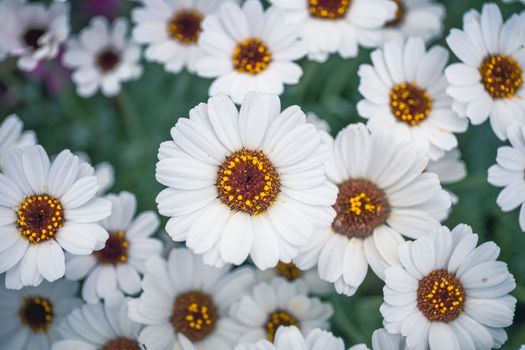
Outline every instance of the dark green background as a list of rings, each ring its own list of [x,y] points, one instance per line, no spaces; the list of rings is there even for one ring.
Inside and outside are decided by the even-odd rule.
[[[12,112],[18,113],[28,128],[37,131],[39,141],[52,155],[65,148],[89,153],[93,163],[109,160],[116,169],[116,184],[113,191],[129,190],[137,194],[140,209],[155,209],[155,197],[162,187],[154,179],[157,149],[160,143],[170,138],[169,131],[179,117],[187,115],[190,108],[207,99],[207,92],[210,81],[195,77],[185,72],[176,75],[165,73],[161,65],[146,63],[142,79],[126,84],[121,94],[114,98],[106,98],[100,94],[86,100],[77,96],[74,89],[55,62],[46,63],[47,75],[65,84],[58,93],[50,92],[43,79],[18,72],[12,59],[0,64],[0,120]],[[493,134],[486,122],[483,126],[470,126],[467,133],[459,136],[460,145],[468,170],[468,176],[464,181],[448,187],[461,198],[446,224],[451,227],[459,223],[467,223],[480,235],[481,241],[494,240],[501,248],[501,260],[506,261],[518,284],[513,294],[518,300],[514,326],[508,328],[509,340],[503,349],[516,349],[525,342],[525,234],[519,229],[517,211],[503,214],[496,205],[496,197],[500,190],[488,184],[486,180],[488,167],[495,163],[496,151],[502,144]],[[357,116],[355,105],[361,98],[357,90],[358,83],[357,68],[361,63],[369,61],[369,51],[361,50],[359,58],[346,61],[334,56],[322,64],[306,61],[301,62],[305,72],[299,84],[288,88],[282,98],[282,106],[297,104],[307,111],[314,111],[329,122],[334,133],[348,124],[364,120]],[[369,343],[372,332],[381,326],[381,316],[378,310],[382,300],[382,284],[370,271],[365,282],[354,297],[333,296],[329,298],[337,310],[333,320],[333,330],[344,338],[348,346],[361,342]],[[481,9],[481,0],[447,0],[442,2],[447,6],[446,35],[451,27],[461,27],[463,13],[470,8]],[[90,20],[81,8],[83,1],[75,0],[72,13],[72,23],[75,33]],[[498,2],[505,16],[524,9],[523,5],[517,3],[510,5]],[[121,11],[123,15],[128,15],[132,3],[122,0]]]

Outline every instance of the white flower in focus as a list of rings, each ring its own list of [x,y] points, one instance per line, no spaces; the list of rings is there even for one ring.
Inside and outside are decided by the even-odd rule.
[[[271,342],[275,341],[277,329],[282,326],[297,326],[305,335],[317,328],[328,329],[329,325],[328,321],[334,312],[331,305],[313,297],[308,296],[309,292],[305,284],[300,281],[290,282],[278,277],[269,282],[260,282],[254,286],[250,292],[243,295],[238,302],[233,304],[230,311],[231,317],[235,320],[245,329],[239,339],[239,343],[249,343],[265,339]]]
[[[159,219],[153,211],[144,212],[136,216],[136,197],[128,192],[122,192],[118,195],[110,194],[104,197],[112,203],[112,215],[101,222],[102,227],[109,232],[109,238],[102,249],[94,251],[91,255],[83,256],[67,255],[65,277],[72,280],[85,279],[82,289],[82,298],[90,303],[94,303],[112,293],[119,292],[130,295],[140,292],[141,288],[140,284],[141,280],[140,274],[144,272],[144,261],[150,257],[160,255],[162,250],[162,241],[151,237],[159,227]]]
[[[484,5],[481,14],[475,10],[471,10],[463,16],[463,30],[452,29],[447,39],[448,46],[462,62],[450,65],[445,71],[449,84],[447,92],[454,100],[453,106],[459,115],[468,117],[473,125],[482,124],[489,117],[493,131],[500,140],[507,140],[506,130],[514,122],[525,123],[525,89],[523,84],[525,76],[525,12],[513,15],[504,23],[498,5],[489,3]]]
[[[100,89],[105,96],[116,96],[120,91],[122,82],[136,79],[142,75],[142,67],[140,63],[140,47],[130,41],[127,34],[128,30],[128,21],[123,18],[117,18],[110,24],[104,16],[97,16],[91,20],[89,26],[83,29],[77,37],[69,40],[63,59],[66,66],[73,70],[72,79],[77,86],[77,93],[84,97],[92,96]]]
[[[180,118],[171,132],[173,140],[161,143],[156,171],[156,180],[167,187],[157,197],[159,212],[170,218],[166,226],[166,232],[176,241],[182,241],[197,254],[202,255],[207,264],[219,266],[225,263],[241,264],[250,256],[258,268],[262,270],[276,266],[279,260],[288,263],[299,253],[299,248],[309,242],[315,229],[328,229],[335,213],[331,206],[335,201],[337,188],[326,180],[324,165],[329,156],[329,147],[313,125],[306,123],[305,115],[298,106],[292,106],[281,112],[280,101],[276,95],[250,93],[238,111],[230,99],[223,95],[210,98],[207,104],[202,103],[190,111],[190,118]]]
[[[393,41],[386,43],[384,47],[373,52],[371,56],[373,65],[366,64],[360,65],[358,73],[360,80],[359,91],[366,98],[357,103],[357,109],[360,115],[368,120],[368,126],[372,129],[383,127],[395,136],[396,140],[408,142],[427,154],[432,160],[436,160],[444,156],[445,152],[454,149],[458,144],[455,133],[467,131],[468,122],[456,114],[452,109],[452,100],[446,93],[447,82],[443,71],[448,59],[448,53],[446,49],[440,46],[435,46],[426,51],[422,38],[411,38],[403,43]]]
[[[300,38],[306,43],[309,59],[324,63],[330,54],[338,53],[344,58],[351,58],[358,55],[358,45],[369,48],[379,45],[382,37],[381,29],[388,21],[394,18],[398,7],[394,1],[378,0],[269,0],[272,4],[286,11],[287,16],[286,21],[298,25],[301,29]]]
[[[44,282],[37,287],[26,287],[16,291],[4,289],[4,279],[0,277],[0,348],[8,350],[50,350],[52,341],[60,339],[58,328],[61,322],[71,310],[83,303],[76,296],[78,289],[78,283],[64,280],[60,280],[53,283]]]
[[[143,292],[138,299],[129,302],[129,318],[145,325],[138,338],[140,343],[150,350],[194,349],[203,350],[232,349],[241,335],[243,329],[232,320],[228,313],[231,304],[240,298],[254,284],[254,272],[249,268],[240,268],[232,271],[229,265],[219,268],[204,265],[201,258],[185,248],[171,250],[167,261],[159,257],[152,257],[146,261],[146,271],[142,282]]]
[[[65,275],[65,261],[64,250],[75,255],[87,255],[104,246],[104,242],[108,239],[108,233],[98,222],[111,214],[111,202],[97,197],[98,184],[92,167],[67,150],[62,151],[52,162],[43,148],[39,145],[12,150],[5,156],[3,172],[0,176],[0,227],[3,238],[0,242],[0,273],[6,272],[6,287],[19,289],[24,286],[38,286],[44,279],[51,282]]]
[[[524,177],[525,167],[525,126],[518,124],[513,124],[508,129],[507,134],[511,146],[503,146],[498,148],[496,160],[497,164],[490,167],[488,171],[488,182],[493,185],[499,187],[504,187],[497,198],[497,203],[503,212],[508,212],[520,207],[519,220],[519,224],[522,231],[525,231],[525,181]]]
[[[303,73],[301,66],[293,62],[304,56],[306,52],[303,43],[298,40],[299,26],[285,22],[285,12],[275,7],[264,10],[260,0],[247,0],[242,7],[232,2],[228,2],[222,5],[217,13],[205,19],[203,23],[203,30],[199,40],[199,45],[204,53],[202,57],[196,64],[196,71],[199,76],[210,78],[215,78],[209,89],[210,97],[222,93],[229,95],[235,103],[240,104],[250,91],[280,95],[284,90],[284,84],[297,84]]]
[[[353,124],[339,132],[333,144],[333,154],[327,165],[327,174],[330,180],[338,186],[338,196],[334,206],[336,214],[331,227],[317,231],[307,245],[301,249],[301,254],[293,261],[300,269],[309,269],[317,264],[319,274],[322,279],[335,284],[337,292],[352,296],[366,277],[369,265],[378,277],[384,279],[384,272],[387,267],[399,264],[397,248],[404,240],[402,235],[413,238],[429,233],[440,227],[440,220],[444,219],[451,204],[450,196],[441,188],[439,180],[436,174],[424,172],[428,162],[428,157],[408,143],[396,143],[389,133],[381,129],[371,132],[364,124]]]
[[[35,145],[37,141],[35,133],[32,131],[23,131],[24,126],[23,123],[17,115],[13,114],[10,115],[0,123],[0,172],[3,168],[2,164],[4,158],[9,151],[14,148],[23,148],[29,146]]]
[[[0,24],[0,45],[10,55],[19,57],[17,62],[19,69],[26,71],[32,71],[37,67],[38,63],[44,60],[55,58],[59,51],[60,46],[68,37],[70,28],[69,23],[69,3],[52,2],[49,6],[41,3],[26,3],[9,0],[7,0],[5,5],[7,8],[5,17]]]
[[[399,333],[406,338],[406,349],[424,349],[428,347],[432,350],[482,350],[502,347],[508,338],[504,329],[512,324],[517,299],[508,294],[515,288],[516,284],[505,263],[497,260],[500,250],[494,242],[488,242],[476,247],[479,238],[468,225],[459,225],[451,231],[444,226],[429,236],[423,236],[412,242],[407,242],[399,248],[398,254],[401,265],[386,269],[385,286],[383,290],[385,300],[380,309],[383,316],[386,330],[391,333]]]
[[[294,326],[281,326],[276,332],[275,339],[272,343],[267,340],[261,340],[253,344],[241,343],[235,347],[235,350],[345,350],[342,339],[335,337],[332,333],[319,329],[314,329],[305,337],[303,336],[298,328]]]
[[[135,24],[133,31],[133,37],[136,42],[148,45],[145,54],[146,60],[159,62],[163,64],[166,71],[178,74],[185,66],[190,71],[195,71],[195,63],[202,55],[202,51],[197,44],[202,30],[202,23],[205,18],[216,11],[219,6],[227,0],[143,0],[141,6],[132,10],[132,17]]]

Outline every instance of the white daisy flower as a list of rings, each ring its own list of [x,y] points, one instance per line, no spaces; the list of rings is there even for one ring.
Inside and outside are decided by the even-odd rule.
[[[229,350],[233,348],[243,329],[234,322],[228,314],[231,304],[240,298],[254,283],[254,272],[249,268],[242,268],[231,271],[229,264],[219,269],[203,264],[202,258],[193,254],[186,247],[171,250],[167,262],[159,257],[152,257],[146,261],[146,272],[142,282],[143,292],[139,298],[129,302],[129,316],[132,320],[144,324],[145,328],[139,333],[139,341],[149,350],[179,350],[184,349],[207,350]]]
[[[202,22],[209,15],[215,12],[223,1],[219,0],[144,0],[139,8],[133,9],[132,16],[135,25],[133,32],[133,37],[136,42],[148,45],[145,55],[147,60],[163,63],[166,71],[178,74],[185,66],[190,71],[195,71],[195,63],[202,55],[202,51],[197,44],[202,30]]]
[[[507,134],[511,146],[503,146],[498,149],[496,158],[497,164],[490,167],[488,171],[488,182],[493,185],[499,187],[504,187],[497,198],[497,204],[505,213],[521,207],[519,215],[519,224],[522,231],[525,231],[525,180],[523,175],[525,170],[525,126],[518,124],[513,124],[508,129]]]
[[[277,329],[282,326],[297,326],[304,335],[317,328],[329,329],[329,319],[333,313],[333,307],[317,298],[308,296],[309,292],[307,286],[300,281],[290,282],[282,278],[278,277],[269,282],[260,282],[254,286],[250,292],[243,295],[240,300],[233,304],[230,311],[232,318],[245,328],[239,339],[239,343],[249,343],[264,339],[274,342]]]
[[[324,62],[331,53],[338,53],[344,58],[356,57],[358,53],[358,46],[369,47],[377,46],[381,40],[381,28],[390,20],[394,18],[398,7],[394,1],[378,0],[269,0],[272,4],[285,10],[287,14],[287,22],[298,24],[301,28],[300,37],[306,42],[309,59]]]
[[[124,18],[117,18],[110,24],[104,16],[97,16],[91,20],[89,26],[83,29],[77,37],[69,40],[63,58],[64,64],[73,70],[72,79],[77,86],[77,93],[84,97],[92,96],[100,89],[105,96],[115,96],[121,91],[121,82],[136,79],[142,75],[142,67],[140,63],[140,47],[132,42],[127,36],[128,28],[128,21]]]
[[[306,121],[309,123],[313,124],[318,130],[323,131],[329,134],[330,134],[331,130],[329,123],[325,120],[316,115],[315,113],[311,112],[307,112],[306,115]]]
[[[497,137],[504,141],[507,137],[506,132],[507,127],[514,122],[525,123],[525,90],[523,82],[525,77],[525,13],[515,14],[504,23],[499,8],[494,3],[484,4],[481,14],[472,9],[463,16],[463,31],[456,29],[452,29],[447,39],[448,46],[462,62],[450,65],[445,71],[449,84],[446,92],[455,100],[453,107],[460,115],[468,117],[473,124],[477,125],[483,123],[489,116],[492,128]]]
[[[333,285],[321,279],[315,267],[305,271],[300,270],[293,262],[285,263],[279,261],[275,268],[264,270],[266,271],[257,270],[256,272],[258,281],[271,282],[274,278],[279,277],[283,278],[290,282],[300,281],[306,285],[310,294],[315,295],[326,296],[334,292]]]
[[[292,62],[304,56],[306,52],[304,44],[298,40],[299,29],[297,25],[286,23],[284,11],[275,7],[271,7],[265,11],[259,0],[247,0],[242,7],[231,2],[222,5],[216,15],[210,16],[203,21],[203,31],[199,40],[199,44],[204,53],[202,58],[196,63],[196,71],[199,76],[210,78],[216,78],[211,85],[209,91],[210,96],[214,96],[220,93],[228,94],[237,104],[241,103],[250,91],[275,94],[281,95],[284,90],[284,84],[297,84],[303,72],[299,64]]]
[[[436,174],[442,184],[454,184],[466,178],[467,172],[465,162],[461,158],[460,150],[457,148],[453,150],[446,152],[443,157],[436,161],[429,161],[426,170],[427,172],[431,172]],[[447,191],[451,197],[452,204],[456,205],[459,200],[455,194],[447,190]]]
[[[17,115],[12,114],[0,123],[0,171],[2,171],[3,165],[2,167],[3,160],[8,152],[14,148],[26,148],[24,147],[35,145],[37,141],[36,138],[36,134],[32,131],[23,131],[24,126],[23,123]]]
[[[449,195],[441,188],[437,175],[424,171],[429,159],[410,144],[396,142],[382,129],[370,133],[364,124],[353,124],[342,130],[335,139],[332,157],[327,164],[327,175],[338,187],[338,196],[334,207],[337,214],[330,228],[318,231],[294,261],[301,269],[308,269],[316,265],[321,278],[335,284],[336,289],[340,294],[353,295],[366,276],[369,264],[378,277],[384,279],[384,270],[389,266],[398,265],[397,248],[404,240],[402,235],[414,238],[432,231],[440,227],[440,220],[444,219],[451,204]]]
[[[140,350],[144,348],[138,342],[137,336],[142,327],[139,323],[132,321],[128,316],[128,303],[130,299],[125,297],[119,293],[113,293],[105,298],[104,303],[86,304],[73,310],[59,326],[57,331],[60,335],[60,340],[54,342],[52,346],[52,350],[94,350],[98,349],[107,350]]]
[[[19,57],[17,62],[20,69],[26,71],[31,71],[36,68],[37,64],[46,59],[51,59],[57,56],[60,46],[68,37],[70,28],[69,23],[69,5],[65,3],[54,2],[48,6],[41,3],[37,3],[17,4],[15,8],[9,14],[0,25],[0,42],[2,42],[5,50],[11,55]]]
[[[382,30],[383,43],[393,40],[403,42],[410,37],[421,37],[426,43],[441,35],[443,28],[443,23],[446,13],[445,7],[441,4],[433,0],[392,0],[397,6],[395,17],[386,23]]]
[[[400,247],[398,253],[401,265],[387,269],[384,290],[384,302],[380,309],[384,319],[385,328],[391,333],[399,333],[406,337],[406,348],[411,349],[424,349],[429,346],[431,350],[476,350],[498,348],[506,342],[507,336],[503,328],[512,325],[516,299],[509,294],[516,286],[513,276],[509,272],[505,263],[497,260],[500,250],[494,242],[488,242],[476,247],[479,238],[468,225],[459,225],[451,231],[444,227],[429,236],[423,236],[412,242],[407,242]]]
[[[190,111],[190,118],[180,118],[171,132],[173,140],[161,143],[156,172],[157,181],[167,186],[157,197],[159,212],[163,215],[171,217],[166,226],[166,231],[176,241],[182,241],[197,254],[204,254],[205,263],[220,266],[226,262],[240,265],[249,255],[258,268],[263,270],[277,265],[278,261],[289,262],[299,253],[299,247],[309,242],[315,228],[328,228],[335,214],[331,206],[335,201],[337,188],[326,180],[324,164],[329,156],[329,146],[321,139],[320,134],[313,125],[306,123],[304,114],[298,106],[292,106],[281,112],[279,98],[274,95],[250,93],[238,112],[232,101],[223,94],[210,98],[207,104],[202,103]]]
[[[235,347],[235,350],[345,350],[342,339],[335,337],[332,333],[319,329],[314,329],[305,337],[303,336],[298,328],[294,326],[281,326],[276,332],[274,341],[270,342],[267,340],[261,340],[253,344],[240,344]]]
[[[4,289],[3,276],[0,280],[0,348],[8,350],[49,350],[53,341],[60,338],[57,327],[70,311],[82,303],[80,299],[75,296],[78,290],[78,283],[62,280],[51,283],[45,282],[37,287],[28,287],[15,291]]]
[[[364,64],[359,67],[358,74],[360,78],[359,92],[366,98],[357,103],[357,109],[360,115],[368,120],[369,127],[373,129],[380,127],[384,127],[396,136],[397,140],[409,142],[429,155],[430,159],[436,160],[444,156],[445,152],[457,147],[458,143],[454,133],[466,131],[468,123],[465,119],[458,116],[452,109],[452,101],[445,91],[447,83],[443,71],[448,59],[448,53],[446,49],[440,46],[435,46],[426,52],[423,40],[417,37],[408,39],[404,44],[393,40],[371,54],[373,65]]]
[[[90,303],[94,303],[112,293],[119,292],[129,295],[137,294],[141,290],[140,281],[140,274],[144,272],[144,263],[147,258],[160,255],[162,251],[162,241],[151,237],[157,230],[160,223],[156,214],[152,211],[144,212],[135,217],[136,209],[136,196],[128,192],[122,192],[118,195],[110,194],[104,197],[112,203],[112,215],[101,222],[102,227],[109,232],[109,238],[102,249],[95,251],[90,255],[82,256],[68,255],[66,262],[65,277],[72,280],[80,280],[86,278],[82,288],[82,298]]]
[[[95,196],[98,186],[92,169],[87,163],[83,163],[68,150],[62,151],[52,163],[43,148],[38,145],[10,151],[5,157],[3,172],[0,176],[0,226],[3,236],[0,242],[0,273],[7,272],[5,285],[9,288],[20,288],[27,285],[36,286],[44,280],[54,281],[65,275],[65,259],[63,250],[76,255],[86,255],[103,246],[108,237],[108,232],[97,223],[111,214],[111,202]]]

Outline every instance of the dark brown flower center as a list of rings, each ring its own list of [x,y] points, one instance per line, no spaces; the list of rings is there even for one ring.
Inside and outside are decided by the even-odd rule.
[[[23,39],[26,45],[27,46],[34,50],[37,50],[40,46],[39,41],[42,36],[46,33],[46,30],[42,28],[28,28],[23,35]]]
[[[492,96],[495,99],[512,98],[523,85],[523,72],[522,68],[514,58],[510,56],[498,55],[490,55],[484,59],[479,69],[484,87],[488,94]]]
[[[286,311],[282,310],[277,310],[270,314],[265,326],[266,330],[267,339],[271,342],[273,342],[277,331],[280,326],[299,326],[299,321],[292,315]]]
[[[308,0],[309,12],[312,17],[323,19],[337,19],[345,16],[351,3],[351,0]]]
[[[284,263],[280,261],[279,261],[277,266],[276,268],[279,274],[279,275],[283,277],[289,281],[293,281],[300,278],[302,274],[300,269],[293,263]]]
[[[339,185],[339,190],[336,202],[334,208],[336,211],[336,217],[332,223],[332,227],[335,232],[345,235],[349,238],[357,237],[364,238],[372,234],[374,229],[386,221],[390,213],[390,206],[383,192],[375,185],[367,180],[355,180],[351,179]]]
[[[64,223],[64,212],[61,204],[59,200],[46,194],[29,196],[19,205],[17,212],[17,222],[18,228],[22,236],[34,244],[54,238]]]
[[[397,9],[394,18],[385,24],[386,27],[396,27],[400,25],[404,18],[405,12],[405,6],[402,1],[403,0],[391,0],[397,5]]]
[[[254,75],[258,74],[267,69],[272,60],[272,55],[265,43],[256,38],[249,38],[251,39],[246,39],[239,43],[235,49],[233,55],[233,67],[239,72]]]
[[[432,106],[432,101],[428,93],[423,89],[413,83],[401,83],[393,87],[390,93],[390,107],[392,112],[396,119],[411,126],[415,126],[419,124],[429,116]]]
[[[21,307],[19,310],[19,315],[21,322],[29,327],[34,332],[47,332],[54,317],[53,307],[50,301],[44,298],[37,296],[33,297],[29,297],[23,300]]]
[[[201,23],[204,17],[199,13],[193,10],[183,10],[175,14],[168,24],[168,32],[170,36],[174,39],[186,45],[194,44],[198,41],[201,31],[202,33]]]
[[[225,204],[235,211],[241,211],[253,215],[257,215],[265,212],[274,202],[280,192],[280,183],[278,173],[266,156],[261,151],[253,151],[242,149],[228,157],[219,169],[216,186],[219,194],[219,199]]]
[[[104,264],[111,264],[115,265],[127,262],[129,243],[126,239],[125,234],[122,230],[117,232],[109,235],[109,237],[107,240],[103,249],[93,252],[94,257],[95,256],[99,263]]]
[[[176,298],[171,319],[171,324],[176,331],[182,333],[191,341],[198,341],[203,339],[212,333],[215,329],[218,318],[218,313],[215,304],[209,295],[199,291],[192,291],[180,295]]]
[[[421,280],[419,282],[419,286],[417,292],[418,307],[429,321],[449,322],[457,318],[463,312],[465,300],[465,293],[462,284],[456,276],[444,270],[438,270],[432,272]]]
[[[120,61],[120,55],[112,49],[106,49],[99,54],[96,59],[97,65],[103,72],[108,72],[116,68]]]
[[[142,350],[137,342],[137,341],[125,338],[118,338],[112,340],[108,342],[103,346],[102,350]]]

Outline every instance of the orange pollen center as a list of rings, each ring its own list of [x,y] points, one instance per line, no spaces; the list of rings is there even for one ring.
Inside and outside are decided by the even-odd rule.
[[[490,55],[484,59],[479,69],[481,76],[481,80],[487,93],[495,99],[513,98],[516,93],[523,85],[523,72],[522,68],[514,58],[510,56],[496,55]]]
[[[94,257],[95,256],[99,263],[104,264],[111,264],[115,265],[127,262],[129,244],[123,231],[118,231],[110,235],[106,242],[104,247],[100,250],[93,252]]]
[[[465,293],[462,284],[455,275],[444,270],[437,270],[432,272],[421,280],[417,291],[417,306],[427,319],[431,321],[448,322],[453,321],[463,312],[465,300]]]
[[[54,238],[64,223],[64,212],[61,204],[59,200],[46,194],[29,196],[19,205],[17,212],[17,222],[18,228],[22,236],[34,244]]]
[[[209,295],[199,291],[192,291],[180,295],[176,298],[171,319],[171,324],[176,331],[182,333],[191,341],[198,341],[203,339],[212,333],[215,329],[218,318],[218,312],[214,302]]]
[[[279,260],[277,267],[276,267],[279,274],[279,275],[283,277],[289,281],[293,281],[300,278],[302,274],[300,269],[293,263],[284,263],[280,261]]]
[[[431,111],[432,105],[432,101],[428,93],[423,89],[413,83],[401,83],[393,87],[390,93],[390,109],[395,118],[411,126],[415,126],[419,124],[427,118]]]
[[[336,19],[341,18],[345,16],[351,3],[351,0],[308,0],[309,12],[312,17],[323,19]]]
[[[270,314],[265,326],[266,330],[267,339],[271,342],[273,342],[277,331],[280,326],[299,326],[299,322],[294,316],[287,312],[283,310],[277,310]]]
[[[174,39],[185,45],[196,44],[202,31],[201,24],[203,17],[199,12],[192,10],[183,10],[178,12],[177,12],[169,22],[168,25],[168,34]]]
[[[19,310],[19,316],[22,324],[26,325],[34,332],[47,332],[54,317],[53,307],[50,301],[44,298],[37,296],[33,297],[29,297],[23,300],[21,307]]]
[[[232,58],[233,60],[233,68],[239,72],[256,75],[267,69],[272,60],[272,55],[265,43],[256,38],[250,38],[244,40],[238,44],[234,50]]]

